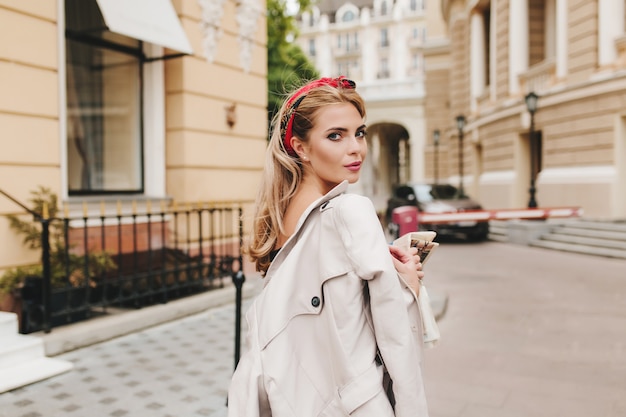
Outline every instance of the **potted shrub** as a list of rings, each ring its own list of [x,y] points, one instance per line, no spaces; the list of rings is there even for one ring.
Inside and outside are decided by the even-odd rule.
[[[87,283],[85,275],[85,265],[90,274],[88,283],[90,288],[96,287],[98,278],[107,272],[117,268],[110,254],[105,251],[88,252],[87,256],[73,254],[64,241],[64,224],[59,221],[50,221],[49,226],[50,258],[50,275],[52,292],[53,296],[65,297],[60,304],[67,304],[67,298],[71,289],[87,289]],[[43,276],[43,268],[42,263],[22,266],[8,270],[0,278],[0,295],[5,297],[5,308],[8,303],[6,299],[13,299],[13,306],[24,306],[24,300],[22,296],[22,291],[27,281],[30,293],[29,297],[41,297],[41,280]],[[41,224],[36,218],[26,222],[17,216],[8,216],[10,228],[23,237],[23,244],[30,249],[42,251],[41,237]],[[57,196],[47,188],[40,187],[35,191],[31,192],[32,211],[41,217],[46,205],[49,219],[55,219],[58,213]],[[53,291],[60,288],[67,288],[69,291]],[[53,299],[52,306],[52,313],[55,308]],[[85,304],[84,299],[80,304]]]

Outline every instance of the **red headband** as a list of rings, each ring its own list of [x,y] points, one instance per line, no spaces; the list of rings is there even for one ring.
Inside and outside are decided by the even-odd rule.
[[[315,80],[303,86],[295,92],[287,102],[287,109],[281,121],[281,136],[283,140],[284,147],[288,154],[292,156],[296,156],[296,153],[292,147],[290,142],[293,135],[292,131],[294,115],[298,106],[301,102],[312,89],[326,85],[337,88],[353,89],[357,86],[354,81],[347,79],[343,76],[332,78],[327,77]]]

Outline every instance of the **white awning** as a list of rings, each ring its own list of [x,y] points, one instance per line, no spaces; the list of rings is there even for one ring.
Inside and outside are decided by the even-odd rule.
[[[105,23],[110,31],[181,52],[191,54],[193,51],[172,4],[169,0],[96,0],[102,13]]]

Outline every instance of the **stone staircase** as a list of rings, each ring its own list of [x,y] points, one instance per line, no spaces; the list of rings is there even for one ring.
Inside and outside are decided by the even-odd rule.
[[[507,221],[489,221],[489,232],[488,239],[493,241],[508,242],[508,238]]]
[[[520,242],[531,246],[570,252],[622,259],[626,259],[626,221],[599,221],[584,219],[555,219],[543,222],[529,221],[524,222],[504,221],[490,222],[490,240],[510,242],[512,234],[511,229],[518,230],[524,228],[529,231],[527,242]]]
[[[551,228],[550,232],[531,242],[531,246],[553,249],[564,251],[588,254],[613,258],[626,259],[626,222],[605,222],[604,221],[580,220],[575,220],[563,221]]]
[[[38,337],[18,334],[18,319],[15,313],[0,312],[0,394],[62,373],[70,370],[74,366],[71,362],[45,357],[43,340]]]

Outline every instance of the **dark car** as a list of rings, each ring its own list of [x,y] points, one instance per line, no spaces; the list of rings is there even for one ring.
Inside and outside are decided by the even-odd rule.
[[[394,188],[392,195],[387,202],[386,220],[392,234],[397,234],[392,221],[392,211],[396,208],[402,206],[417,206],[419,212],[426,213],[455,213],[473,210],[482,210],[481,205],[467,196],[461,196],[457,188],[449,184],[434,184],[412,183],[399,185]],[[485,221],[461,221],[457,222],[431,224],[418,222],[418,230],[434,230],[441,236],[464,235],[467,239],[478,240],[485,240],[489,232],[489,224]]]

